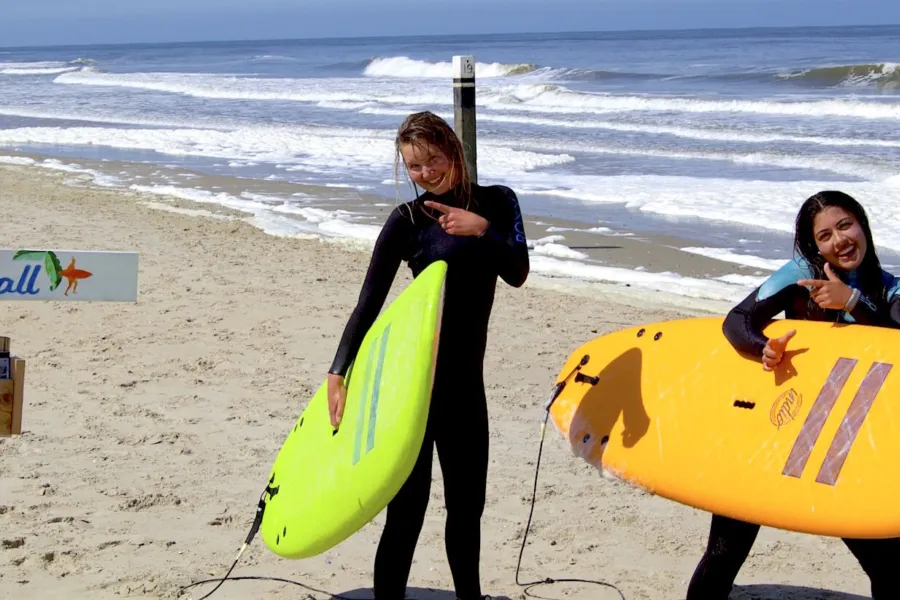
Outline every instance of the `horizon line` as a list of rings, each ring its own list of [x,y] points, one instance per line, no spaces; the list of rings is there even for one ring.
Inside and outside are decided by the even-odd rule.
[[[119,43],[114,42],[98,43],[24,45],[0,46],[2,50],[57,49],[96,47],[135,47],[227,43],[253,43],[257,42],[270,43],[278,42],[364,40],[386,40],[418,38],[468,38],[476,36],[495,36],[563,35],[648,33],[670,33],[704,31],[801,30],[819,30],[865,28],[869,29],[898,27],[900,23],[878,24],[779,26],[725,27],[651,28],[594,30],[529,31],[496,33],[478,32],[432,34],[372,35],[344,36],[319,36],[288,38],[281,37],[265,38],[230,38],[195,40]]]

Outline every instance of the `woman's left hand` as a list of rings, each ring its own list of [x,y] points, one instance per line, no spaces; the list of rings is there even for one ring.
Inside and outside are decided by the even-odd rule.
[[[823,309],[834,309],[839,310],[844,308],[852,293],[852,289],[838,278],[832,269],[829,263],[826,263],[824,268],[827,280],[809,279],[804,279],[797,282],[799,285],[811,287],[810,295],[815,302]]]
[[[424,201],[425,205],[442,213],[438,220],[445,232],[452,235],[463,236],[479,236],[483,234],[488,226],[488,221],[475,213],[459,208],[449,206],[439,203],[431,201]]]

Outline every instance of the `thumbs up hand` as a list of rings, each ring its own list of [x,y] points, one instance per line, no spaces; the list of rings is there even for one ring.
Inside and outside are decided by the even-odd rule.
[[[763,350],[762,362],[764,370],[770,371],[780,363],[789,340],[795,335],[796,331],[792,329],[782,336],[778,338],[770,339]]]
[[[852,290],[849,286],[842,282],[834,272],[830,264],[826,263],[824,268],[827,279],[823,280],[815,279],[804,279],[797,282],[799,285],[811,288],[810,293],[811,298],[823,309],[834,309],[838,310],[843,309],[852,294]]]

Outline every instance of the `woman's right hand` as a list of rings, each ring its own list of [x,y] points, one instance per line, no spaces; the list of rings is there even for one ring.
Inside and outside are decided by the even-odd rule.
[[[795,335],[796,331],[792,329],[779,338],[769,339],[763,351],[762,359],[764,371],[770,371],[780,363],[789,340]]]
[[[330,418],[332,426],[336,429],[339,427],[342,418],[346,400],[347,390],[344,384],[344,377],[337,374],[329,373],[327,379],[327,392]]]

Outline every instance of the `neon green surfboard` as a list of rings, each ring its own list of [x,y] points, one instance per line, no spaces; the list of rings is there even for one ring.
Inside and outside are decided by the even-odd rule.
[[[422,443],[429,409],[440,328],[447,264],[439,260],[428,267],[383,311],[367,333],[345,379],[348,391],[342,422],[336,433],[330,423],[327,398],[327,382],[323,382],[289,433],[274,462],[265,495],[265,506],[260,531],[264,542],[275,554],[287,558],[306,558],[320,554],[346,539],[374,518],[397,493],[413,469]]]

